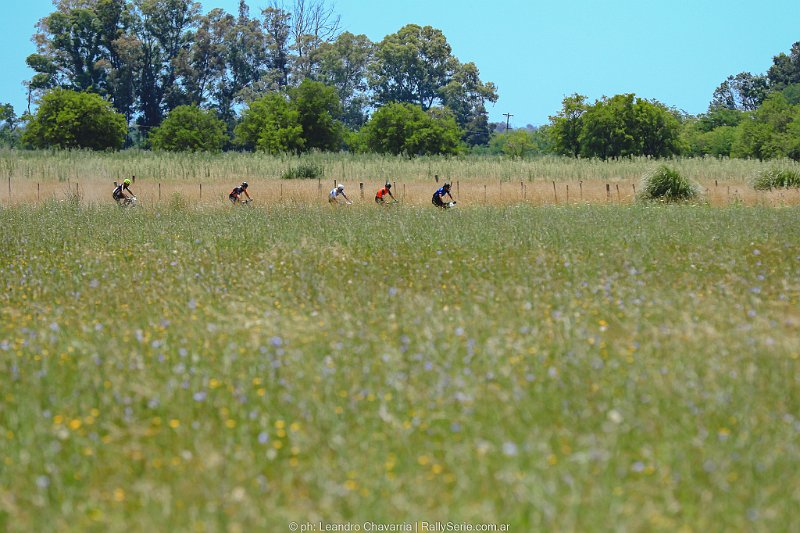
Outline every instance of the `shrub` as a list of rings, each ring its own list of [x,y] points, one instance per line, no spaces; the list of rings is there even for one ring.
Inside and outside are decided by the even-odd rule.
[[[220,152],[226,140],[225,123],[218,119],[213,112],[203,110],[195,106],[178,106],[170,112],[169,116],[165,119],[159,127],[154,129],[150,136],[150,142],[155,150],[171,151],[176,152],[182,151],[197,152]]]
[[[755,179],[752,184],[755,190],[767,190],[779,188],[800,188],[800,171],[791,169],[783,168],[773,167],[761,172]]]
[[[683,176],[676,170],[664,165],[662,165],[648,173],[642,178],[641,191],[641,197],[646,200],[677,201],[695,199],[699,194],[699,187]]]
[[[290,168],[283,172],[281,176],[282,179],[309,179],[318,178],[324,175],[324,171],[323,167],[310,163],[304,163],[294,168]]]
[[[94,150],[118,149],[122,147],[127,131],[126,117],[115,112],[111,104],[98,95],[60,89],[56,89],[47,93],[42,97],[36,114],[30,117],[22,137],[22,142],[33,148],[49,148],[72,149],[88,148]]]

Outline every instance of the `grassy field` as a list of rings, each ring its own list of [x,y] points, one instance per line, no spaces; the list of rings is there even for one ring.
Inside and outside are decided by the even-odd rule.
[[[443,213],[427,207],[333,209],[276,204],[269,209],[117,208],[45,201],[40,205],[0,208],[0,530],[13,531],[289,531],[287,524],[443,521],[509,524],[509,531],[797,531],[800,526],[800,214],[797,208],[665,206],[478,207]]]

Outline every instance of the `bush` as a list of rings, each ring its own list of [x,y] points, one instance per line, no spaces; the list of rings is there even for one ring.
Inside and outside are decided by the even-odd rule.
[[[676,201],[695,199],[699,194],[699,187],[683,176],[676,170],[664,165],[663,165],[646,174],[642,179],[641,190],[641,198],[645,200]]]
[[[203,110],[195,106],[178,106],[170,112],[169,116],[164,120],[160,126],[154,129],[150,136],[150,141],[154,150],[159,150],[177,152],[183,151],[196,152],[220,152],[226,140],[226,130],[225,123],[218,119],[213,112]]]
[[[784,168],[773,167],[762,172],[756,177],[752,184],[756,190],[767,190],[781,188],[800,188],[800,171]]]
[[[283,172],[281,176],[282,179],[310,179],[319,178],[324,175],[324,171],[323,167],[309,163],[304,163],[294,168],[290,168]]]
[[[122,147],[127,131],[126,117],[115,112],[111,104],[96,94],[84,93],[60,89],[55,89],[42,96],[36,115],[31,116],[22,136],[22,143],[34,148],[49,148],[72,149],[88,148],[94,150],[118,149]]]

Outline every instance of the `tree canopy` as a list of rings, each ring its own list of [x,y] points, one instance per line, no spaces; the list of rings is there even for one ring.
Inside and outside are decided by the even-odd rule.
[[[218,118],[211,112],[202,110],[195,106],[179,106],[172,110],[162,124],[153,131],[150,137],[150,141],[154,150],[175,151],[208,152],[217,152],[222,149],[226,141],[226,130],[224,122]]]
[[[126,136],[127,129],[124,116],[114,111],[111,104],[98,95],[60,89],[56,89],[43,96],[36,114],[29,119],[22,137],[22,142],[35,148],[44,148],[55,147],[65,149],[85,148],[97,150],[118,149],[122,147]]]

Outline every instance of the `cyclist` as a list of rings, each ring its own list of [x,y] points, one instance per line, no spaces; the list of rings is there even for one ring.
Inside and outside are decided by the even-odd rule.
[[[342,196],[345,200],[347,205],[353,204],[349,199],[344,192],[344,185],[340,183],[335,188],[330,191],[329,196],[329,203],[332,204],[340,205],[338,198],[338,196]]]
[[[247,190],[248,188],[248,183],[243,180],[242,184],[233,188],[229,195],[229,199],[233,205],[235,205],[241,202],[240,197],[243,194],[247,196],[248,201],[252,200]]]
[[[130,188],[131,183],[132,183],[131,179],[126,178],[120,185],[115,182],[115,188],[113,191],[112,195],[115,201],[120,205],[125,205],[130,204],[135,195]]]
[[[380,205],[386,205],[386,195],[390,196],[394,202],[396,200],[391,191],[391,183],[386,182],[385,186],[379,190],[376,194],[375,198],[375,202]]]
[[[450,192],[451,187],[450,183],[444,183],[443,187],[436,190],[433,195],[432,200],[433,205],[442,208],[446,208],[451,207],[450,203],[444,203],[443,198],[446,194],[452,202],[453,198]],[[451,203],[455,205],[455,200]]]

